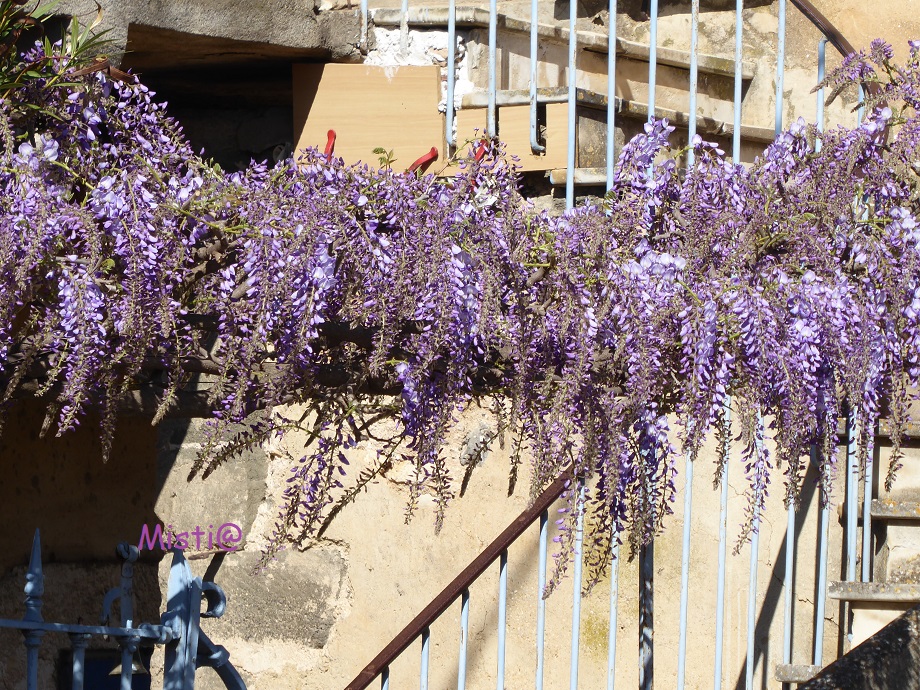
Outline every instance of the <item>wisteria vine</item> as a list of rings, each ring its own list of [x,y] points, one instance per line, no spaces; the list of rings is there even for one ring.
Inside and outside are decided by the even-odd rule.
[[[742,430],[750,512],[765,499],[775,466],[784,472],[787,500],[796,500],[810,447],[820,448],[824,496],[834,471],[839,420],[849,412],[859,426],[862,458],[881,414],[894,420],[895,468],[910,401],[920,376],[920,117],[920,43],[913,43],[907,64],[892,65],[890,48],[878,41],[869,53],[851,56],[827,82],[834,89],[858,82],[878,82],[862,125],[823,132],[797,121],[750,167],[733,164],[717,147],[696,137],[694,166],[681,175],[666,120],[653,122],[622,150],[607,198],[557,216],[536,212],[518,192],[515,169],[492,142],[453,179],[349,164],[311,150],[271,168],[258,164],[230,174],[193,153],[179,126],[142,84],[98,71],[62,81],[72,65],[40,44],[19,60],[48,67],[45,73],[12,90],[0,102],[0,386],[4,406],[28,393],[48,402],[47,430],[65,433],[95,411],[108,449],[119,411],[210,416],[209,433],[195,470],[206,475],[230,456],[294,429],[310,428],[309,443],[291,476],[273,544],[308,540],[372,478],[401,462],[412,465],[409,513],[424,493],[437,498],[439,521],[456,485],[446,461],[445,437],[458,411],[479,400],[497,415],[501,437],[512,438],[512,475],[523,457],[532,457],[533,493],[564,472],[587,481],[588,555],[595,578],[603,573],[613,538],[645,543],[659,530],[674,495],[675,462],[722,428],[729,396]],[[374,417],[397,418],[399,434],[379,441],[378,462],[358,475],[349,472],[346,451],[368,437]],[[571,531],[562,531],[561,563],[569,556]]]

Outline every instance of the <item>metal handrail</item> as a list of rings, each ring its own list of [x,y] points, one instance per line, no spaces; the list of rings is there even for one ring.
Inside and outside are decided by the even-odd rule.
[[[470,586],[494,561],[501,559],[499,602],[503,606],[508,547],[541,516],[540,587],[545,581],[545,511],[571,484],[570,470],[556,481],[395,637],[345,689],[362,690],[380,675],[383,690],[389,690],[389,665],[419,637],[423,638],[421,688],[426,688],[431,625],[459,597],[463,602],[459,687],[465,687],[465,648]],[[574,1],[568,21],[568,142],[565,197],[567,209],[574,205],[576,71],[578,36]],[[607,135],[607,189],[612,182],[615,157],[614,134],[617,0],[609,0]],[[646,620],[647,643],[640,641],[641,688],[652,688],[651,624],[652,606],[651,547],[642,559],[642,582],[640,596],[640,628]],[[692,491],[686,493],[684,511],[684,537],[681,585],[680,637],[677,686],[681,690],[684,685]],[[852,43],[808,0],[791,0],[793,5],[825,36],[819,47],[819,82],[823,77],[825,43],[829,42],[843,56],[855,52]],[[723,617],[728,479],[725,466],[722,476],[716,654],[714,688],[721,688],[721,622]],[[746,688],[752,688],[756,651],[754,635],[757,594],[758,543],[756,524],[752,541],[747,619],[748,623],[744,680]],[[791,663],[793,545],[795,537],[795,507],[787,507],[783,664]],[[736,19],[732,156],[737,161],[741,144],[742,54],[742,0],[736,0]],[[535,154],[543,150],[537,135],[537,2],[531,2],[530,147]],[[488,136],[496,136],[496,1],[490,0],[489,35]],[[786,0],[780,0],[776,74],[775,135],[783,130],[783,88]],[[650,0],[648,103],[648,118],[654,118],[657,56],[658,0]],[[689,125],[690,138],[696,130],[697,41],[699,2],[692,1]],[[616,640],[616,603],[618,580],[615,548],[611,574],[611,594],[608,660],[608,689],[613,687]],[[578,612],[580,549],[576,547],[576,577],[574,587],[572,663],[569,688],[578,687]],[[846,556],[848,579],[855,579],[856,510],[848,510]],[[455,118],[454,69],[447,70],[446,141],[452,146]],[[818,589],[825,589],[827,577],[827,507],[822,507]],[[818,597],[814,657],[817,666],[822,662],[824,591]],[[542,648],[543,612],[542,602],[537,614],[537,690],[542,688],[543,652]],[[456,1],[450,0],[448,64],[454,67]],[[854,467],[848,467],[847,500],[853,504],[859,489]],[[501,611],[499,617],[499,688],[503,681],[504,634]],[[868,526],[871,483],[865,483],[865,519]],[[871,530],[863,527],[863,552],[867,553]],[[819,118],[823,112],[823,94],[819,92]],[[688,457],[688,477],[692,476],[692,464]],[[851,443],[853,436],[848,425],[847,440]],[[863,563],[863,578],[868,571],[868,563]],[[366,16],[366,0],[361,7]]]
[[[407,648],[453,603],[464,594],[478,577],[507,551],[508,547],[545,513],[571,484],[570,469],[552,482],[537,498],[534,503],[517,517],[394,638],[347,686],[345,690],[363,690],[379,675]]]

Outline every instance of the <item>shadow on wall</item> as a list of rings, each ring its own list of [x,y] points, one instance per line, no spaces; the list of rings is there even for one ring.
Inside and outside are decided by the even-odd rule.
[[[99,624],[105,592],[119,584],[121,567],[115,551],[118,542],[137,543],[140,525],[156,523],[155,505],[157,497],[156,454],[157,433],[148,419],[125,417],[118,422],[110,460],[103,463],[97,419],[84,419],[79,428],[56,439],[53,428],[43,439],[41,434],[46,408],[39,400],[20,400],[3,410],[5,432],[0,437],[0,456],[5,467],[0,489],[0,618],[22,619],[26,568],[36,527],[41,534],[44,587],[42,615],[47,622]],[[161,553],[147,551],[134,569],[134,582],[137,622],[158,622],[162,600],[157,574]],[[4,630],[0,632],[0,688],[24,687],[25,652],[20,631]],[[55,669],[70,651],[70,641],[65,634],[47,634],[40,648],[40,687],[54,687]],[[106,648],[117,657],[118,650],[111,641]]]

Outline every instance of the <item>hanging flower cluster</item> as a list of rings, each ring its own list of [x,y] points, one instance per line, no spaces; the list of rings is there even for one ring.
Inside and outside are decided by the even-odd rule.
[[[828,82],[836,89],[853,79],[883,82],[859,127],[820,132],[800,120],[779,137],[750,169],[731,163],[715,145],[694,140],[695,164],[682,176],[667,141],[673,128],[657,120],[623,149],[607,198],[555,217],[535,211],[517,191],[515,171],[496,144],[452,179],[350,165],[310,150],[294,160],[228,174],[194,154],[179,128],[143,85],[97,72],[55,89],[42,77],[11,93],[0,104],[0,387],[6,405],[27,392],[48,401],[48,428],[66,432],[93,410],[101,413],[103,439],[110,443],[115,416],[126,407],[164,414],[205,414],[212,418],[197,470],[206,474],[233,453],[309,424],[310,443],[291,474],[275,542],[306,540],[372,477],[399,462],[412,463],[410,513],[422,493],[435,496],[441,516],[452,495],[444,439],[456,413],[476,399],[488,401],[514,445],[513,475],[524,450],[533,457],[534,492],[567,470],[588,481],[589,561],[599,576],[617,534],[637,545],[656,534],[674,496],[675,461],[721,428],[729,405],[740,418],[751,514],[765,500],[774,467],[783,469],[788,500],[796,498],[811,446],[821,449],[824,494],[834,469],[838,420],[850,413],[858,426],[863,457],[880,414],[893,418],[896,446],[920,372],[920,118],[920,43],[905,66],[892,66],[890,48],[878,42],[869,54],[851,57]],[[376,468],[349,479],[344,452],[367,436],[371,416],[390,412],[399,420],[399,435],[382,443]],[[311,412],[299,418],[253,413],[293,403],[307,403]],[[562,533],[563,561],[572,534]]]

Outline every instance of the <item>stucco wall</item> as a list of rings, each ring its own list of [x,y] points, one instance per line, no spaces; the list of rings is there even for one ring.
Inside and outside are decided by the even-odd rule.
[[[47,619],[89,621],[96,617],[105,590],[118,580],[113,548],[119,540],[138,541],[141,525],[160,522],[186,528],[234,522],[245,531],[244,547],[234,554],[202,554],[190,562],[196,573],[214,578],[229,594],[225,618],[204,623],[211,638],[227,647],[251,688],[334,688],[342,686],[527,504],[526,477],[511,498],[507,498],[507,451],[495,448],[473,474],[468,494],[454,503],[440,535],[433,534],[433,508],[425,502],[410,525],[403,524],[406,488],[397,471],[374,485],[334,523],[323,543],[304,551],[289,548],[263,576],[249,574],[273,522],[289,464],[278,448],[262,448],[220,468],[207,482],[185,480],[200,443],[201,421],[171,422],[154,431],[144,420],[124,420],[110,463],[102,464],[91,424],[62,440],[38,439],[41,411],[35,405],[8,410],[0,450],[5,467],[0,493],[0,617],[20,616],[22,578],[33,528],[41,526],[47,565]],[[354,12],[347,9],[337,15],[348,27],[336,33],[330,13],[314,14],[312,3],[261,3],[256,7],[231,3],[106,2],[106,19],[116,36],[132,22],[201,35],[293,47],[309,56],[350,58]],[[694,547],[691,576],[689,688],[707,685],[712,675],[718,494],[712,490],[713,454],[711,446],[698,461],[694,482]],[[759,566],[757,630],[760,650],[756,677],[768,688],[781,646],[784,519],[778,475],[762,528]],[[534,667],[532,643],[537,595],[534,568],[537,547],[532,533],[509,554],[509,688],[529,685]],[[656,544],[656,676],[669,680],[675,673],[681,523],[676,515]],[[889,0],[881,12],[858,1],[816,2],[858,47],[879,34],[893,41],[903,58],[906,38],[920,36],[920,23],[912,0]],[[493,567],[472,590],[469,688],[494,687],[497,573]],[[749,552],[746,545],[728,560],[725,681],[733,685],[744,669]],[[582,617],[582,687],[603,687],[607,637],[608,583],[603,582],[586,597]],[[796,660],[809,660],[817,505],[811,500],[803,511],[798,576]],[[572,585],[568,578],[548,601],[546,687],[562,687],[567,679]],[[634,684],[637,672],[636,563],[624,557],[621,567],[617,684]],[[790,7],[789,89],[813,84],[817,31]],[[457,607],[432,629],[432,687],[450,686],[456,673]],[[143,619],[156,619],[168,563],[148,553],[137,586]],[[457,471],[467,442],[495,422],[472,410],[459,421],[448,452]],[[0,689],[20,687],[21,644],[7,633],[0,640]],[[713,2],[704,15],[714,20],[704,35],[704,49],[715,53],[726,46],[729,2]],[[744,510],[742,469],[735,455],[730,496],[729,536],[733,545]],[[776,25],[775,6],[755,2],[746,13],[753,36],[767,36]],[[416,685],[417,647],[393,668],[393,688]],[[664,13],[661,36],[676,43],[688,19],[678,4]],[[826,659],[838,652],[839,609],[830,607],[826,624]],[[831,573],[840,577],[840,525],[832,519]],[[628,2],[621,21],[639,40],[643,27]],[[770,84],[763,84],[762,112],[750,113],[772,123]],[[43,658],[50,664],[66,641],[46,638]],[[785,117],[814,116],[804,100],[790,106]],[[353,455],[355,472],[374,455],[366,447]],[[92,3],[65,5],[91,18]],[[215,680],[203,672],[202,688],[216,687]],[[682,510],[683,493],[678,493],[675,511]]]

